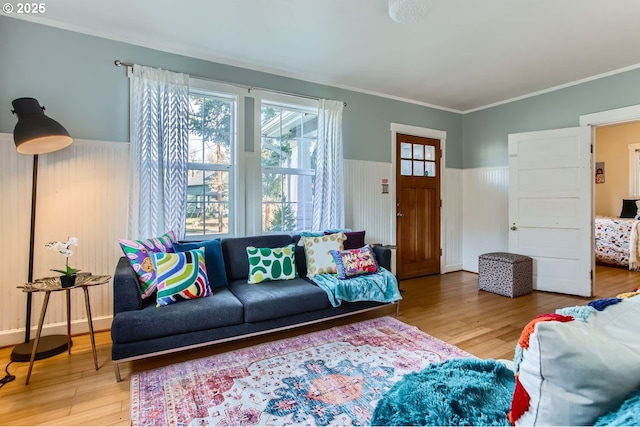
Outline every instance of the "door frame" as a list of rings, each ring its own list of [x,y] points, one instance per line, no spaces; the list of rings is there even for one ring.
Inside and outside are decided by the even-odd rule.
[[[593,149],[592,162],[591,169],[595,171],[596,135],[595,128],[599,126],[624,123],[634,121],[640,121],[640,104],[583,115],[579,116],[580,126],[591,126],[591,141]],[[591,179],[592,203],[591,212],[592,220],[592,226],[595,222],[595,180]],[[597,284],[596,279],[597,275],[593,274],[592,289],[594,295]],[[593,242],[591,249],[593,258],[595,259],[595,242]]]
[[[440,210],[440,247],[442,251],[440,258],[440,274],[446,273],[445,269],[446,263],[445,255],[446,257],[445,218],[444,214],[446,205],[445,194],[446,183],[443,172],[446,168],[445,164],[446,156],[446,140],[447,132],[440,130],[390,122],[391,140],[391,174],[389,178],[389,186],[391,209],[392,214],[390,219],[391,223],[391,241],[397,246],[396,225],[396,215],[397,211],[396,206],[396,139],[398,133],[403,134],[440,140],[440,148],[442,152],[442,156],[440,162],[440,192],[442,203]]]

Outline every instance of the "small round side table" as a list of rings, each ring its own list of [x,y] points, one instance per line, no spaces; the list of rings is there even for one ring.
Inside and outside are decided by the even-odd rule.
[[[72,289],[82,288],[84,292],[86,312],[88,319],[95,369],[99,369],[93,328],[88,287],[107,283],[111,279],[111,275],[94,275],[90,273],[78,273],[76,279],[75,285],[71,287],[63,288],[59,277],[53,277],[41,278],[17,288],[22,288],[23,292],[45,292],[45,296],[43,302],[40,315],[38,327],[31,355],[29,367],[26,382],[28,386],[40,339],[45,316],[51,292],[66,291],[67,325],[67,332],[68,352],[71,353],[70,294]]]

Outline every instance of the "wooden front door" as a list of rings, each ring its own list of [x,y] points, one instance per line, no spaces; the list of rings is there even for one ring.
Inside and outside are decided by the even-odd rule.
[[[441,206],[440,187],[440,161],[441,157],[440,140],[401,134],[396,134],[396,212],[397,250],[396,254],[397,276],[401,279],[405,279],[440,273],[440,210]]]

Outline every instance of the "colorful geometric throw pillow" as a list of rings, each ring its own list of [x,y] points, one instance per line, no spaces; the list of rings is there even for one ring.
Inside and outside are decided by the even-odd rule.
[[[156,288],[156,275],[151,254],[158,252],[174,253],[173,244],[177,241],[173,230],[169,232],[159,237],[140,240],[132,240],[118,239],[119,243],[122,250],[134,269],[138,277],[141,296],[144,299],[152,295]]]
[[[307,275],[312,276],[318,274],[337,274],[337,268],[336,262],[330,252],[332,250],[340,251],[344,249],[343,244],[346,238],[344,232],[340,232],[332,234],[314,237],[301,237],[305,251],[307,263]]]
[[[336,262],[338,273],[338,278],[343,280],[360,275],[369,274],[378,272],[379,267],[370,245],[366,245],[358,249],[353,249],[340,251],[332,250],[330,252]]]
[[[208,280],[205,262],[204,248],[178,253],[154,253],[154,262],[157,272],[157,307],[163,306],[186,300],[204,297],[212,295]]]
[[[280,248],[257,248],[250,246],[246,248],[248,257],[249,269],[248,284],[254,284],[274,280],[288,280],[296,278],[295,259],[295,244],[291,244]]]
[[[213,289],[217,287],[226,287],[228,283],[223,255],[222,253],[221,242],[219,238],[200,242],[174,243],[174,248],[175,252],[183,252],[204,247],[205,253],[205,261],[210,287]]]

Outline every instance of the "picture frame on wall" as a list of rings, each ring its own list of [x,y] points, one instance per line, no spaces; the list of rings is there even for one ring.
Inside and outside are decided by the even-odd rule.
[[[605,163],[603,162],[596,162],[595,165],[595,182],[596,184],[600,184],[605,182]]]

